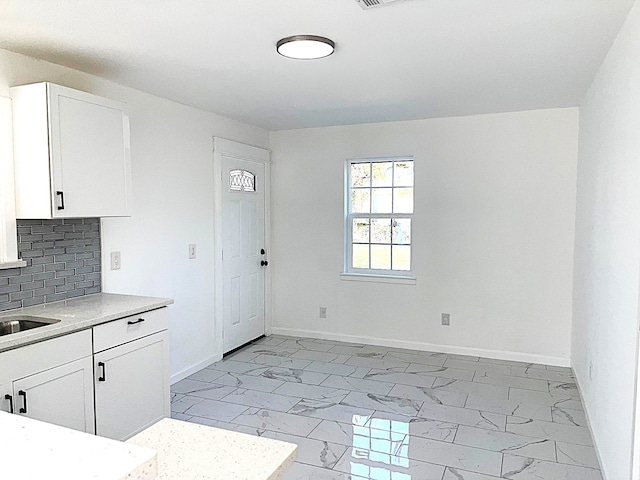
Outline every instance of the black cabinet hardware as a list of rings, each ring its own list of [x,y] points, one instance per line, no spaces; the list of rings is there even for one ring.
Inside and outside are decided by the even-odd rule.
[[[8,394],[7,393],[4,397],[4,399],[9,401],[10,411],[10,413],[14,413],[13,400],[13,399],[12,395]]]
[[[261,261],[261,266],[266,266],[268,265],[268,261],[263,261],[265,260]]]
[[[19,412],[25,414],[27,413],[27,396],[26,391],[22,390],[21,389],[18,393],[19,396],[23,397],[23,407],[19,409]]]
[[[260,250],[262,251],[260,251],[261,255],[265,255],[266,253],[265,249],[264,248]]]
[[[144,318],[140,318],[137,320],[133,321],[131,320],[126,323],[129,325],[133,325],[141,323],[145,321],[145,319]]]
[[[61,202],[60,206],[57,207],[58,210],[62,210],[65,208],[64,205],[64,195],[63,191],[56,191],[56,195],[60,196]]]
[[[102,375],[98,377],[98,381],[101,382],[107,381],[106,380],[106,372],[105,363],[103,362],[98,362],[98,368],[102,368]]]

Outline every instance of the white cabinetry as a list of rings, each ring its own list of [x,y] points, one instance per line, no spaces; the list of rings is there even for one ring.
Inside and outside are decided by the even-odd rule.
[[[12,386],[9,382],[5,384],[0,384],[0,410],[5,412],[12,413],[13,409],[13,403]]]
[[[166,308],[155,310],[93,327],[94,343],[95,398],[96,430],[97,435],[120,440],[128,439],[164,417],[170,416],[169,374],[168,361],[168,317]]]
[[[130,216],[131,176],[128,115],[123,104],[94,95],[49,83],[39,83],[11,88],[13,119],[16,210],[18,218],[49,218]]]
[[[86,432],[94,433],[93,419],[92,362],[90,356],[85,358],[33,375],[14,382],[13,390],[16,412],[32,418]]]
[[[91,332],[87,330],[6,352],[0,353],[0,389],[2,410],[89,433],[95,432],[93,397],[93,377],[91,341]]]

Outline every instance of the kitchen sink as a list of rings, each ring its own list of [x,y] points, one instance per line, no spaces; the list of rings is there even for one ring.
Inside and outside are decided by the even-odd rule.
[[[45,326],[61,322],[57,319],[52,319],[30,316],[11,316],[0,319],[0,336],[7,335]]]

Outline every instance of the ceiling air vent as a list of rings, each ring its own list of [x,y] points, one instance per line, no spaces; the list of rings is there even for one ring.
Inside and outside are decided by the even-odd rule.
[[[363,9],[368,9],[377,7],[394,2],[399,0],[356,0],[356,1],[360,6]]]

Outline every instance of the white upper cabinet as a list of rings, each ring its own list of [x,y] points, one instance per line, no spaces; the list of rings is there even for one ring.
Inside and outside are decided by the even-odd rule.
[[[54,218],[130,216],[131,178],[129,118],[124,104],[94,95],[49,83],[38,83],[11,88],[13,120],[16,209],[17,218],[45,219]]]

